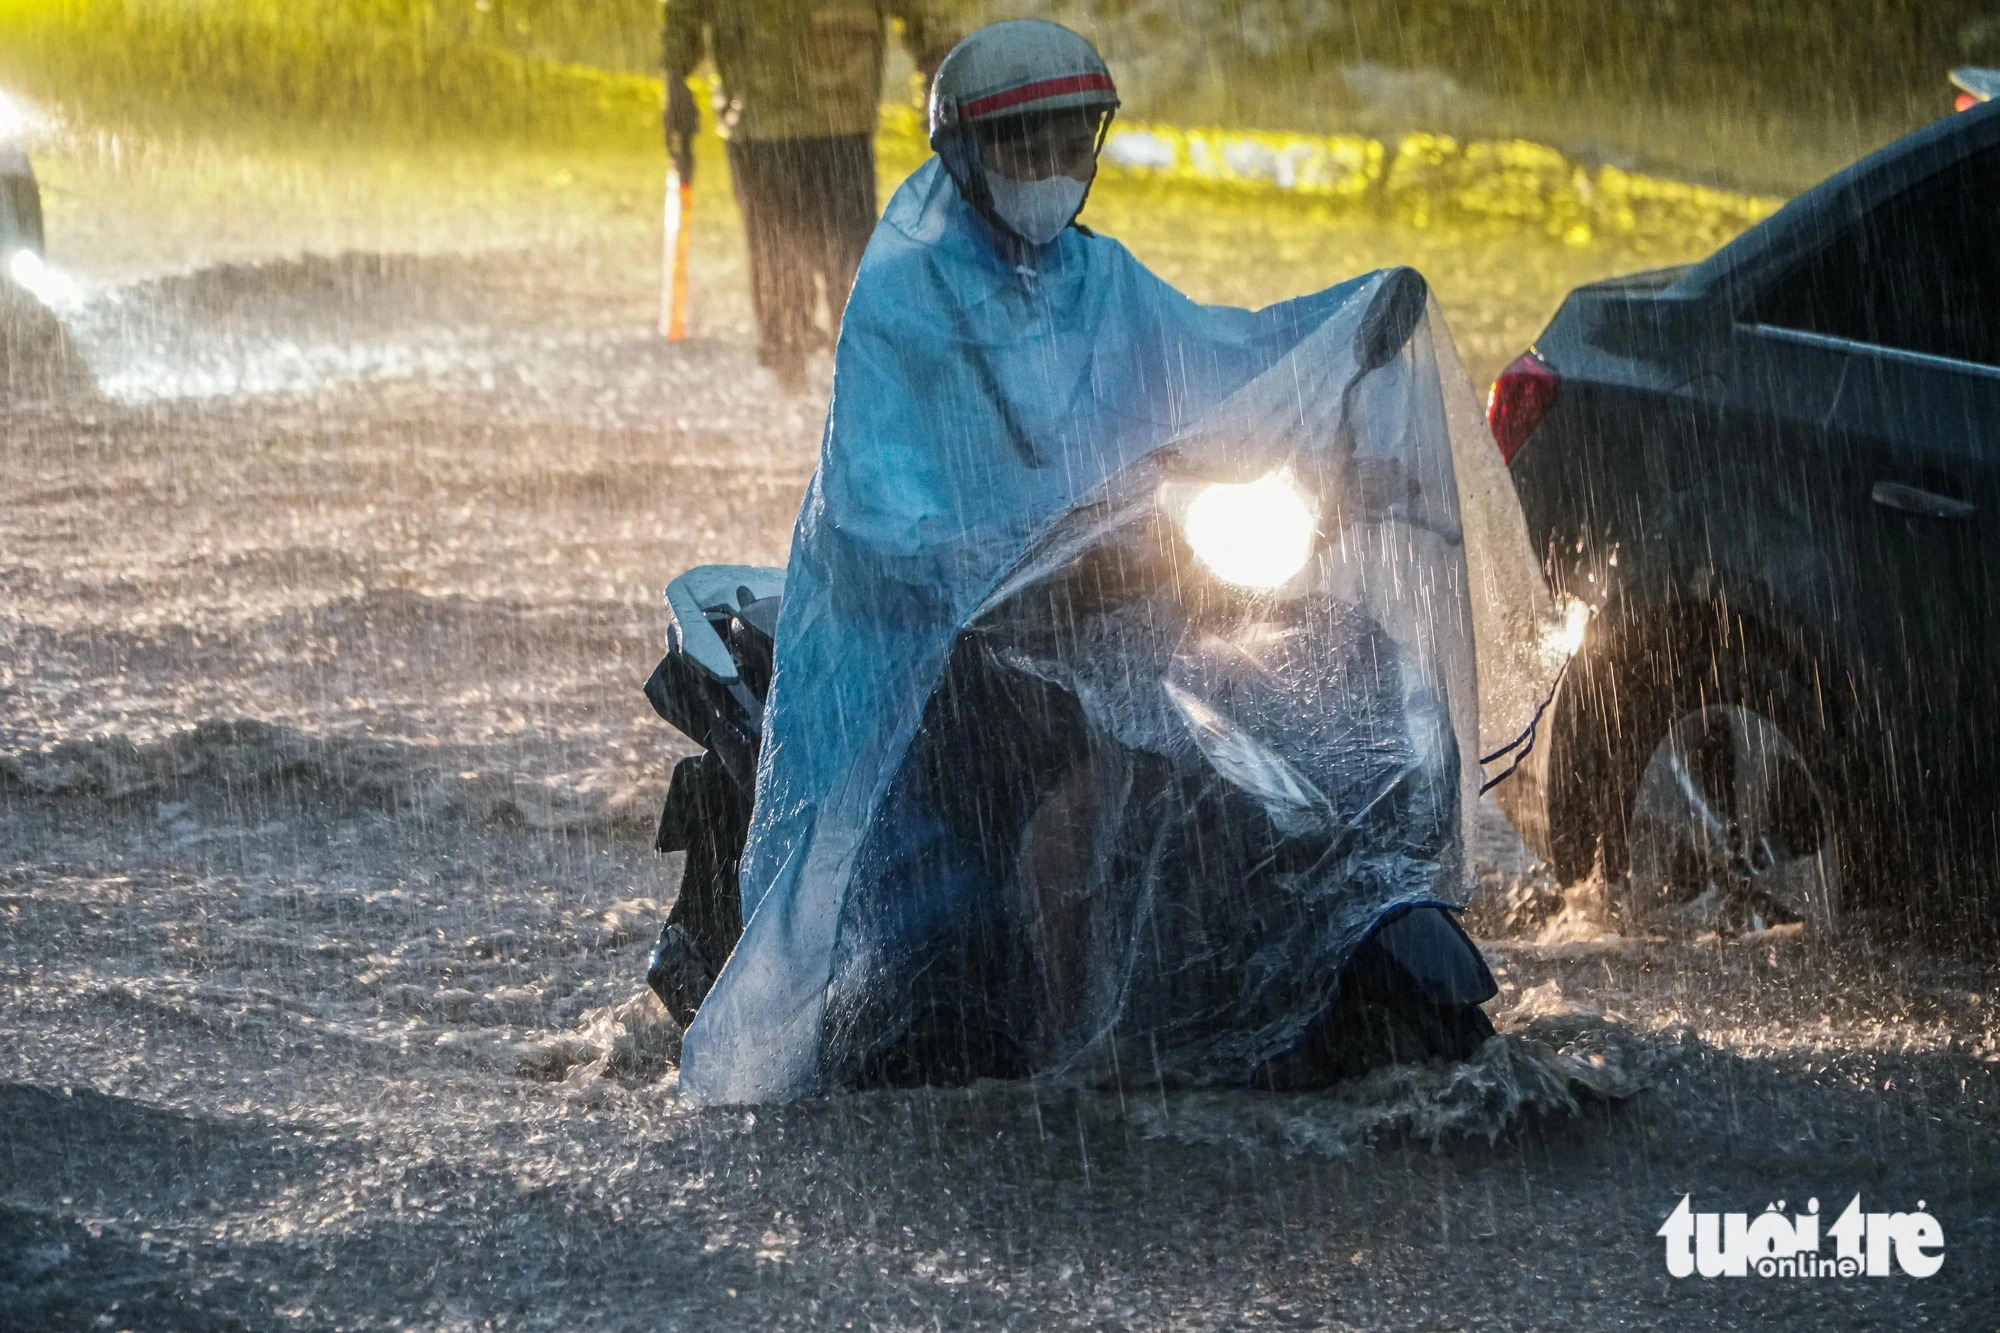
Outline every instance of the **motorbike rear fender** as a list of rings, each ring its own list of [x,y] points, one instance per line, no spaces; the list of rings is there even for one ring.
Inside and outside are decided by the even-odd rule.
[[[661,717],[705,749],[714,753],[745,792],[753,790],[761,738],[762,704],[745,690],[741,681],[720,683],[676,649],[661,660],[643,687],[649,702]]]

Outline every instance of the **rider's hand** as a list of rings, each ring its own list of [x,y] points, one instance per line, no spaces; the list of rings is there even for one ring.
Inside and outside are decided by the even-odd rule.
[[[700,115],[692,91],[684,78],[670,72],[666,79],[666,103],[663,115],[663,127],[667,150],[682,181],[691,183],[694,170],[693,142],[700,129]]]

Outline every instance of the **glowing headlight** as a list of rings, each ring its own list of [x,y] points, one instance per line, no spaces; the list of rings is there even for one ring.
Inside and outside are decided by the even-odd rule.
[[[81,294],[75,282],[63,274],[48,267],[38,255],[28,250],[14,251],[7,261],[6,270],[10,278],[43,305],[53,310],[74,303]]]
[[[1182,530],[1195,555],[1217,578],[1248,589],[1275,589],[1290,580],[1305,566],[1312,553],[1318,515],[1313,499],[1300,488],[1288,470],[1280,470],[1248,484],[1209,484],[1194,492],[1181,515]]]
[[[49,128],[47,118],[31,106],[0,89],[0,144],[14,143],[45,132]]]
[[[1569,598],[1562,608],[1562,620],[1545,626],[1541,646],[1545,659],[1553,665],[1560,665],[1576,655],[1583,645],[1595,610],[1590,604],[1578,598]]]

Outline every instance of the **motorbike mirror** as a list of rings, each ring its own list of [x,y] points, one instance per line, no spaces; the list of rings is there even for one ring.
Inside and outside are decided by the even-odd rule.
[[[668,647],[680,647],[704,671],[726,685],[739,679],[736,662],[708,617],[711,611],[740,614],[745,593],[757,600],[782,596],[785,571],[760,567],[710,565],[691,569],[670,583],[663,594],[674,622]]]
[[[1427,283],[1413,268],[1399,267],[1388,272],[1379,285],[1362,320],[1355,339],[1355,351],[1359,375],[1365,375],[1389,363],[1409,341],[1425,311],[1428,297]]]

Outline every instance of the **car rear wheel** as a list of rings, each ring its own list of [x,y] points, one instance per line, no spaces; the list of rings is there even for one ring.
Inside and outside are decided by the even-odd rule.
[[[1635,924],[1729,935],[1797,922],[1818,933],[1838,929],[1843,884],[1839,828],[1827,778],[1809,756],[1815,745],[1767,711],[1741,701],[1678,708],[1644,759],[1632,791],[1624,829],[1628,869],[1621,903]]]

